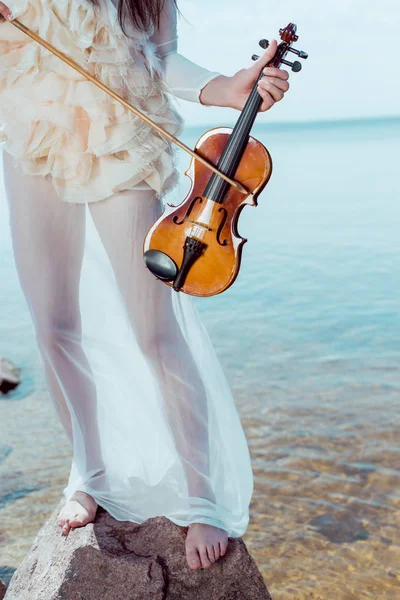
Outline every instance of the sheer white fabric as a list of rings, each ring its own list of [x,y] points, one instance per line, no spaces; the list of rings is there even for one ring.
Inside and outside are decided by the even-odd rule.
[[[200,319],[192,298],[171,288],[155,278],[145,267],[143,259],[143,239],[163,210],[163,201],[153,187],[118,190],[102,200],[83,202],[64,201],[50,178],[26,172],[21,162],[5,149],[3,153],[4,178],[10,217],[10,227],[17,273],[33,322],[38,350],[50,397],[71,443],[73,459],[64,495],[68,500],[76,490],[86,491],[116,519],[141,523],[150,517],[163,515],[180,526],[201,522],[221,527],[232,537],[242,536],[248,525],[253,479],[248,446],[231,391],[208,334]],[[201,84],[197,72],[193,71],[193,84],[187,86],[195,96]],[[174,75],[168,75],[172,88],[184,87]],[[152,37],[155,45],[164,44],[161,33]],[[175,39],[167,54],[173,61],[175,53]]]
[[[202,90],[209,81],[222,74],[217,71],[211,71],[191,61],[178,52],[177,12],[174,4],[172,0],[165,0],[164,8],[161,14],[159,29],[151,35],[149,39],[155,46],[157,54],[162,58],[164,66],[164,76],[169,90],[173,95],[186,100],[201,103],[200,96]]]

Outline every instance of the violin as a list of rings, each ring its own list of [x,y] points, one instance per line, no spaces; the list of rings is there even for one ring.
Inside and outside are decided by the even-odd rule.
[[[217,174],[192,157],[190,165],[185,173],[191,180],[191,188],[182,203],[178,205],[166,204],[163,213],[146,234],[143,245],[143,257],[146,266],[153,275],[176,291],[195,296],[206,297],[216,295],[226,290],[234,283],[240,270],[243,246],[248,240],[238,234],[237,226],[239,214],[245,205],[257,206],[257,198],[269,181],[272,171],[272,160],[267,148],[249,134],[263,100],[256,87],[263,74],[264,65],[234,127],[217,127],[209,130],[200,137],[195,146],[196,153],[218,168],[220,172],[240,183],[249,192],[245,196]],[[267,65],[279,68],[281,64],[288,65],[294,73],[300,71],[302,66],[299,61],[289,62],[285,58],[289,51],[306,60],[308,54],[292,47],[292,43],[298,41],[297,26],[290,22],[286,28],[279,30],[281,40],[274,57]],[[270,43],[264,39],[258,43],[265,50]],[[253,55],[252,61],[260,57]]]

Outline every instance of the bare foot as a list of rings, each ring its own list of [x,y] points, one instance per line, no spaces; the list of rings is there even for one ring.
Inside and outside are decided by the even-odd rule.
[[[94,521],[98,505],[94,498],[85,492],[81,491],[76,491],[62,509],[57,518],[57,525],[62,528],[62,535],[68,535],[71,528],[83,526],[90,522]]]
[[[228,545],[228,536],[225,530],[207,524],[199,523],[194,523],[189,526],[185,542],[187,563],[191,569],[196,569],[200,567],[208,568],[221,557],[225,555]]]

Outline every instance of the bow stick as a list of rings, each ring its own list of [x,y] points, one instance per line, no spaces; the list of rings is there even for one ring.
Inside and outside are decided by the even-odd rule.
[[[30,29],[21,23],[17,18],[9,22],[33,39],[62,60],[100,88],[135,114],[155,129],[161,134],[165,136],[176,144],[215,173],[221,177],[240,192],[249,195],[250,193],[238,182],[231,179],[194,151],[187,146],[172,134],[167,131],[148,117],[95,77],[70,58],[42,38]]]

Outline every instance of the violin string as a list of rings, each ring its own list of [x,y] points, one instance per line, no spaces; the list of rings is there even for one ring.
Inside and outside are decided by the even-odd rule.
[[[242,113],[235,127],[235,131],[231,134],[232,136],[231,143],[224,158],[224,163],[234,163],[238,159],[242,149],[242,145],[239,143],[234,144],[239,141],[243,136],[245,131],[249,129],[249,124],[254,120],[253,116],[253,112],[263,99],[255,87],[251,94],[250,100],[245,112]],[[218,194],[219,190],[223,189],[224,185],[224,180],[216,175],[211,184],[211,192]],[[261,71],[258,79],[260,79],[263,71]],[[246,135],[250,135],[249,130]],[[222,164],[221,167],[223,169]]]
[[[232,166],[240,160],[244,153],[248,143],[251,129],[263,99],[257,89],[257,84],[263,76],[263,68],[259,74],[257,81],[250,94],[244,110],[242,112],[228,141],[229,146],[222,162],[230,167],[221,171],[232,177],[236,174],[232,170]],[[202,226],[198,222],[192,225],[189,236],[202,240],[210,229],[207,225],[209,225],[211,221],[216,202],[207,197],[202,196],[203,202],[205,199],[205,205],[202,206],[196,219],[201,220]],[[213,173],[210,188],[209,195],[223,193],[224,188],[227,187],[225,180]],[[284,52],[280,57],[279,63],[275,66],[279,68],[281,61],[286,55]],[[247,138],[245,146],[243,148],[244,134],[246,133]],[[274,64],[274,58],[268,64]],[[225,167],[218,165],[221,170]],[[235,170],[237,170],[238,163]]]
[[[258,108],[262,101],[262,97],[258,92],[256,85],[255,85],[249,97],[249,102],[246,111],[242,112],[236,125],[237,128],[234,134],[236,138],[240,138],[248,127],[249,123],[253,120],[254,110]],[[238,153],[240,153],[240,144],[235,145],[237,146],[232,145],[228,148],[228,152],[224,158],[224,162],[234,162],[238,157]],[[212,191],[218,194],[218,190],[224,187],[222,179],[216,176],[213,180],[212,184]],[[286,54],[284,52],[280,58],[279,62],[276,66],[279,68],[282,59]],[[264,66],[258,77],[257,82],[262,78]],[[248,135],[250,135],[250,131],[248,131]]]
[[[246,112],[242,112],[236,125],[237,127],[234,133],[235,141],[239,142],[247,129],[251,121],[254,121],[253,115],[253,111],[258,108],[262,100],[262,96],[258,93],[256,85],[250,94],[249,102],[246,108]],[[205,197],[206,202],[199,214],[197,218],[204,224],[210,223],[215,202]],[[232,163],[236,162],[242,147],[240,143],[232,142],[224,158],[225,163]],[[205,237],[207,229],[197,224],[192,226],[189,235],[201,240]],[[218,189],[223,188],[226,181],[214,174],[210,176],[215,177],[210,191],[218,193]],[[260,80],[263,74],[263,70],[261,70],[258,77],[257,82]],[[250,136],[250,131],[246,134]]]
[[[235,139],[239,140],[243,134],[244,130],[248,128],[249,120],[249,112],[251,114],[257,103],[255,94],[251,99],[248,106],[248,110],[243,118],[242,122],[238,123],[238,127],[235,133]],[[205,197],[206,203],[200,212],[197,218],[201,218],[201,222],[206,224],[210,222],[215,204],[215,202],[208,198]],[[241,148],[241,144],[237,144],[237,147],[228,148],[228,152],[224,158],[224,162],[231,162],[237,158]],[[205,237],[206,231],[198,225],[194,225],[190,231],[189,235],[194,236],[201,240]],[[212,191],[218,191],[218,188],[223,187],[224,180],[218,177],[212,185],[213,185]],[[257,94],[261,100],[261,96],[257,93]]]
[[[211,222],[212,214],[214,207],[214,203],[207,198],[203,198],[206,200],[206,204],[202,208],[197,218],[206,226],[202,226],[198,224],[192,226],[189,235],[195,237],[201,241],[205,238],[208,229],[204,228]]]

